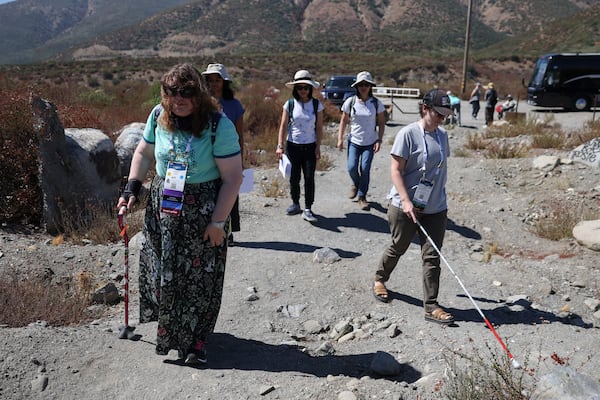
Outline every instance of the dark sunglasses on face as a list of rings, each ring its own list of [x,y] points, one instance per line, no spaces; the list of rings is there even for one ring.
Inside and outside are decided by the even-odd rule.
[[[368,83],[360,83],[356,85],[359,87],[368,87],[372,86]]]
[[[167,96],[171,97],[175,97],[179,95],[183,98],[189,99],[195,96],[196,92],[195,88],[191,87],[183,87],[183,88],[175,86],[170,87],[166,86],[163,86],[164,90]]]
[[[297,90],[309,90],[310,88],[310,86],[302,85],[297,85]]]

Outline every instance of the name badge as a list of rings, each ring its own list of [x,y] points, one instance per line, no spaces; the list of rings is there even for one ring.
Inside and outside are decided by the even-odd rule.
[[[423,179],[419,183],[416,190],[412,200],[413,204],[416,208],[423,209],[426,207],[432,191],[433,187],[433,182]]]
[[[187,174],[187,167],[186,163],[180,162],[169,161],[167,168],[163,190],[163,196],[161,204],[161,212],[171,215],[177,216],[181,215],[182,207],[183,203],[185,182]]]

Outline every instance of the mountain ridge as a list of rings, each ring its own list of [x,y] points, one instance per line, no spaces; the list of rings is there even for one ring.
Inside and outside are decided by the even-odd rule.
[[[151,1],[127,0],[57,0],[48,5],[43,0],[18,0],[0,6],[0,20],[7,21],[0,28],[0,64],[36,62],[51,59],[74,60],[97,58],[155,56],[162,57],[181,57],[222,53],[279,52],[399,52],[449,55],[461,54],[464,44],[468,0],[450,0],[443,2],[424,0],[418,3],[406,0],[257,0],[250,2],[242,0]],[[595,25],[600,19],[600,13],[593,0],[558,0],[550,4],[543,0],[520,1],[506,0],[501,2],[483,1],[473,8],[471,22],[471,46],[474,51],[498,48],[503,54],[511,48],[515,51],[526,51],[521,43],[534,40],[538,32],[548,35],[546,26],[551,22],[579,15],[592,9],[596,11],[589,24]]]

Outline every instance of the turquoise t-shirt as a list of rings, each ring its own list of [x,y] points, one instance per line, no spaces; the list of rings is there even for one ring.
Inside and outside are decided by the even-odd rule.
[[[226,158],[238,155],[240,151],[237,133],[233,124],[225,115],[221,116],[215,133],[211,132],[210,126],[203,131],[200,137],[195,137],[185,132],[179,130],[172,133],[166,130],[155,122],[155,110],[153,110],[148,117],[143,135],[143,139],[148,143],[154,145],[154,153],[156,161],[156,170],[158,175],[164,178],[166,174],[167,165],[170,160],[169,151],[173,143],[175,153],[178,155],[177,161],[186,161],[188,169],[186,183],[200,183],[210,181],[220,177],[219,171],[215,162],[214,158]],[[185,154],[189,142],[189,154]],[[216,135],[212,144],[211,135]]]

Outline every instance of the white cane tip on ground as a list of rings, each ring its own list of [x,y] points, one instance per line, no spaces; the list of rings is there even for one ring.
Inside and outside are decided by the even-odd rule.
[[[514,358],[511,360],[512,366],[514,369],[521,369],[522,367],[520,363],[515,359]]]

